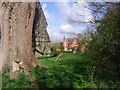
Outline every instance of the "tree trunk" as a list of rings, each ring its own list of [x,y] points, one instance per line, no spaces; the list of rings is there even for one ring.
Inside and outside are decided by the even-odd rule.
[[[14,3],[0,3],[2,8],[2,24],[0,25],[2,28],[2,40],[1,42],[2,46],[1,50],[2,56],[0,61],[2,61],[2,66],[1,66],[3,70],[10,68],[11,72],[11,77],[15,79],[20,72],[27,74],[28,74],[28,70],[29,70],[38,65],[37,60],[36,62],[32,47],[32,34],[33,24],[35,13],[36,3],[34,2],[20,2],[16,3],[16,2]]]

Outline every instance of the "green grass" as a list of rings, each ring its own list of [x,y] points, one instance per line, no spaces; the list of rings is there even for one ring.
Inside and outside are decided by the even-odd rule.
[[[87,69],[86,67],[88,66],[89,62],[84,55],[77,53],[76,54],[70,53],[65,53],[63,58],[61,62],[55,62],[55,60],[57,56],[53,57],[47,58],[38,59],[40,60],[38,61],[44,64],[50,66],[46,68],[43,68],[37,67],[33,70],[32,71],[32,75],[36,77],[37,83],[41,86],[39,87],[52,88],[61,88],[59,87],[66,88],[83,88],[90,87],[90,84],[88,78],[86,78],[87,76],[87,72],[86,74]]]
[[[8,70],[2,74],[2,85],[3,89],[8,88],[32,88],[32,86],[30,84],[30,80],[27,79],[27,76],[21,73],[20,74],[17,79],[10,79],[10,71]]]
[[[40,88],[120,88],[120,82],[118,78],[116,77],[115,76],[117,75],[112,74],[110,75],[105,72],[103,74],[99,68],[92,65],[91,64],[92,61],[88,59],[85,54],[75,53],[65,53],[63,58],[61,62],[59,62],[55,61],[57,57],[60,53],[61,52],[54,52],[52,56],[50,57],[39,57],[38,60],[41,63],[48,66],[49,67],[37,67],[30,71],[31,75],[35,77],[37,83]],[[21,75],[17,78],[19,79],[10,80],[9,75],[10,74],[9,71],[7,71],[3,73],[3,88],[31,88],[30,80],[26,79],[28,77],[23,74],[19,74]],[[116,78],[116,80],[114,79]]]
[[[46,57],[38,59],[39,62],[44,64],[48,66],[47,68],[43,68],[39,67],[34,68],[31,73],[36,79],[37,82],[40,87],[45,88],[119,88],[119,84],[120,84],[119,80],[111,83],[109,82],[110,80],[110,76],[112,76],[105,73],[104,74],[100,72],[100,69],[91,64],[92,61],[87,58],[85,54],[75,53],[65,53],[63,58],[61,62],[55,62],[55,60],[60,53],[54,53],[57,54],[52,56],[53,57]],[[109,79],[103,78],[105,77],[109,78]],[[114,74],[113,77],[115,78]]]
[[[60,53],[61,52],[55,52],[57,53],[52,53],[52,56],[48,57],[50,56],[44,56],[38,57],[38,61],[43,64],[49,66],[55,65],[53,64],[56,63],[55,61],[57,57]]]

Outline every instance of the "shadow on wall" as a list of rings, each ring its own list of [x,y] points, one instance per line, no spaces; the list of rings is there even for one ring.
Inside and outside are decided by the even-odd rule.
[[[49,43],[50,45],[50,39],[48,33],[46,29],[48,24],[47,25],[47,21],[41,6],[39,4],[41,3],[37,3],[37,7],[38,6],[35,10],[35,14],[36,12],[34,19],[33,29],[32,34],[32,41],[33,51],[36,57],[42,56],[47,54],[48,53],[50,48]]]

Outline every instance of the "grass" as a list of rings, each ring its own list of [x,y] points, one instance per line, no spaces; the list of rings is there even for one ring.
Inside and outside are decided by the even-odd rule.
[[[9,70],[5,72],[2,74],[2,85],[3,89],[8,88],[32,88],[32,86],[30,84],[30,80],[29,80],[26,78],[28,77],[23,74],[21,72],[17,79],[10,79],[10,71]]]
[[[37,67],[33,70],[32,71],[33,76],[35,76],[38,84],[41,86],[39,87],[50,88],[62,88],[60,87],[65,88],[81,88],[90,87],[90,85],[89,80],[86,78],[87,74],[86,72],[87,70],[86,66],[87,67],[89,63],[89,60],[86,59],[84,55],[77,53],[76,54],[70,53],[65,53],[63,58],[61,62],[55,62],[55,60],[57,56],[53,57],[47,58],[38,59],[38,61],[44,64],[50,66],[47,68],[43,68]],[[59,53],[58,54],[59,56]]]
[[[111,78],[111,75],[107,74],[106,72],[102,73],[101,74],[100,69],[93,65],[91,65],[91,60],[88,59],[85,54],[75,53],[65,53],[63,58],[61,62],[55,62],[55,60],[60,53],[55,53],[56,55],[51,56],[53,57],[46,58],[46,57],[38,59],[39,62],[49,66],[47,68],[43,68],[37,67],[32,70],[32,74],[36,79],[39,86],[43,88],[120,88],[119,86],[120,84],[119,80],[116,81],[111,83],[109,82]],[[113,77],[115,78],[114,74]],[[103,78],[106,77],[108,78]]]
[[[114,74],[112,74],[110,75],[105,72],[103,73],[101,73],[101,69],[98,68],[92,65],[91,64],[91,60],[88,59],[85,54],[75,53],[65,53],[63,58],[61,62],[56,62],[55,60],[60,53],[61,52],[56,52],[50,57],[39,57],[38,60],[41,63],[48,66],[49,67],[37,67],[30,71],[31,75],[35,77],[37,83],[40,88],[120,88],[120,84],[119,79],[116,79],[116,81],[112,81],[116,78]],[[19,79],[10,80],[9,75],[9,71],[7,71],[3,73],[3,88],[30,88],[32,87],[29,80],[25,78],[27,78],[28,77],[23,74],[19,74],[21,75],[17,78]]]
[[[38,61],[43,64],[49,66],[55,65],[53,64],[56,63],[55,61],[57,57],[60,53],[61,52],[55,52],[57,53],[52,53],[52,56],[48,57],[50,56],[44,56],[38,57]]]

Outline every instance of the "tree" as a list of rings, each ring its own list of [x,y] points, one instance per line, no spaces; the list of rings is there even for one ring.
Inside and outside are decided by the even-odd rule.
[[[54,51],[56,51],[56,49],[63,49],[63,47],[61,43],[61,42],[54,41],[56,42],[51,42],[51,49]]]
[[[101,19],[99,19],[99,24],[96,28],[97,30],[93,35],[91,38],[92,40],[89,42],[88,49],[89,54],[88,54],[91,59],[94,60],[97,65],[98,66],[99,66],[105,69],[106,72],[112,71],[113,73],[115,71],[119,74],[120,74],[120,63],[119,58],[120,50],[119,52],[120,48],[120,42],[119,44],[120,40],[119,41],[120,32],[119,34],[120,26],[119,28],[120,20],[119,14],[120,12],[120,3],[108,3],[108,7],[106,8],[106,12],[108,13],[104,13],[104,17]],[[113,71],[113,68],[115,68],[117,69],[115,70]]]
[[[1,23],[2,30],[1,34],[2,36],[2,40],[1,44],[2,44],[1,52],[2,56],[0,60],[2,63],[0,68],[4,69],[2,70],[10,69],[11,71],[11,78],[16,78],[17,76],[20,72],[22,73],[29,74],[29,72],[28,71],[37,65],[39,65],[38,64],[35,58],[32,47],[32,36],[33,22],[35,14],[35,10],[36,6],[37,3],[31,2],[33,3],[27,2],[28,3],[21,2],[23,3],[17,2],[13,3],[9,2],[0,2],[0,7],[2,7],[2,25]]]

